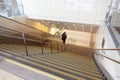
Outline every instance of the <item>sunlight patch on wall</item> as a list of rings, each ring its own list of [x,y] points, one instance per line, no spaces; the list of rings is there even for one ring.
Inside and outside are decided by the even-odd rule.
[[[60,30],[59,29],[54,27],[53,26],[50,30],[50,34],[55,35],[56,32]]]
[[[38,22],[34,22],[35,28],[45,32],[49,32],[49,31],[48,27]]]

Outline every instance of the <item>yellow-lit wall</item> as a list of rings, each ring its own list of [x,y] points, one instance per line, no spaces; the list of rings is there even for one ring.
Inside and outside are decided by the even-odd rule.
[[[50,29],[46,26],[37,21],[29,19],[27,19],[27,17],[22,16],[24,17],[19,16],[21,17],[15,17],[14,20],[15,20],[28,25],[33,27],[39,30],[49,33]]]

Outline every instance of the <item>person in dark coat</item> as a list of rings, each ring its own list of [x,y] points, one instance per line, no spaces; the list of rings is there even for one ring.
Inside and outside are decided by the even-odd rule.
[[[65,31],[62,35],[62,40],[64,44],[65,44],[67,37],[66,33]]]

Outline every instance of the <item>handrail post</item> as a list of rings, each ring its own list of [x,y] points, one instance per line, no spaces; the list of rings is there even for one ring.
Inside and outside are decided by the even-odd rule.
[[[27,57],[28,56],[28,52],[27,45],[25,37],[25,35],[22,31],[23,42],[24,40],[24,45],[26,52]]]
[[[61,48],[63,53],[63,43],[61,45],[62,47]]]
[[[51,54],[52,52],[52,39],[51,41]]]
[[[57,52],[59,52],[59,44],[57,40]]]
[[[44,42],[40,41],[41,47],[42,55],[43,53],[43,43]]]

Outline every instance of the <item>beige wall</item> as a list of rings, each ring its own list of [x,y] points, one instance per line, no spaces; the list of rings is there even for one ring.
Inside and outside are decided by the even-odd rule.
[[[91,39],[94,38],[95,34],[90,33],[86,32],[75,31],[71,30],[67,30],[63,29],[63,30],[60,30],[61,35],[63,31],[64,32],[65,31],[67,34],[67,38],[68,36],[66,43],[68,44],[77,45],[89,47],[92,45],[90,44],[94,41],[90,41],[95,39]],[[21,18],[18,17],[13,19],[18,20],[21,22],[32,26],[38,29],[49,33],[54,35],[55,33],[55,32],[59,31],[59,29],[54,27],[48,28],[50,27],[45,26],[42,24],[36,21],[31,20],[29,19],[28,21],[28,19],[24,17],[19,17]]]
[[[64,32],[65,31],[67,35],[68,39],[67,37],[67,43],[70,44],[76,45],[80,45],[88,47],[90,47],[91,42],[91,38],[92,34],[87,32],[82,32],[69,30],[65,30],[61,31]],[[94,35],[93,34],[93,36],[94,36]]]

